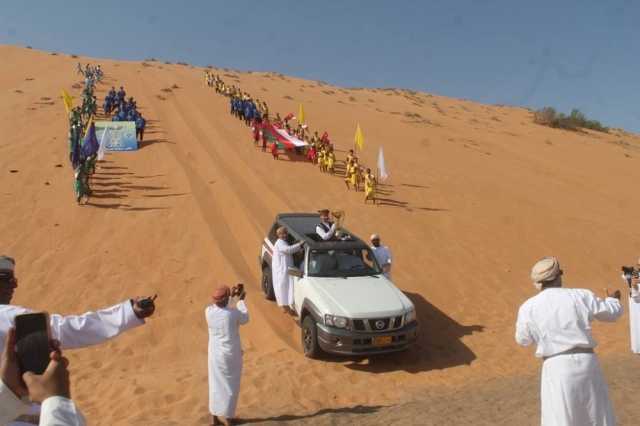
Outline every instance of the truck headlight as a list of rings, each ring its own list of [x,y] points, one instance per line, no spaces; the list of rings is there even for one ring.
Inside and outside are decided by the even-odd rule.
[[[338,328],[347,328],[349,321],[347,318],[338,316],[331,315],[327,314],[326,316],[325,314],[325,325],[332,326]]]
[[[414,308],[412,308],[406,313],[405,314],[404,323],[407,324],[408,324],[416,320],[416,313]]]

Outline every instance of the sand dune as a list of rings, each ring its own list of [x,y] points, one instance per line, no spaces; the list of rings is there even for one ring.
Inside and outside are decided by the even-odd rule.
[[[159,293],[158,312],[148,325],[96,348],[68,352],[72,363],[73,395],[93,425],[151,424],[156,425],[202,424],[207,414],[206,328],[202,311],[217,283],[246,282],[252,321],[243,331],[246,364],[238,415],[247,418],[267,418],[284,414],[300,416],[323,409],[394,405],[426,393],[449,392],[491,380],[533,377],[538,366],[530,351],[518,348],[512,339],[517,306],[535,291],[528,281],[528,269],[537,258],[553,253],[560,257],[568,284],[600,291],[606,285],[619,288],[619,267],[638,258],[640,242],[634,227],[640,202],[634,195],[639,176],[640,138],[616,129],[609,134],[555,130],[533,124],[530,110],[486,105],[422,93],[394,90],[347,89],[275,74],[213,70],[268,103],[272,112],[295,112],[302,101],[311,128],[328,131],[338,150],[349,150],[357,121],[366,133],[365,164],[374,165],[378,147],[382,144],[391,176],[380,206],[364,205],[362,193],[347,192],[340,178],[321,174],[314,166],[298,161],[276,161],[253,147],[249,130],[228,114],[228,101],[204,86],[201,68],[157,62],[122,62],[100,60],[107,78],[97,91],[102,97],[111,85],[124,85],[148,119],[147,140],[137,153],[109,154],[99,169],[90,206],[78,207],[73,200],[71,172],[67,159],[67,125],[59,94],[63,88],[78,97],[74,64],[93,60],[0,45],[0,133],[0,251],[17,257],[20,284],[15,303],[62,313],[76,313],[105,306],[135,295]],[[406,353],[363,360],[336,358],[312,362],[301,355],[298,326],[260,296],[258,258],[260,241],[276,212],[313,210],[326,206],[347,210],[347,227],[362,236],[378,231],[395,252],[395,283],[415,301],[423,331],[416,349]],[[604,359],[628,353],[627,317],[616,324],[594,326]]]

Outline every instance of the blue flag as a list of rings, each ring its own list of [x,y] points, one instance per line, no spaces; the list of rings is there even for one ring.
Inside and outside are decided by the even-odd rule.
[[[96,135],[95,124],[92,122],[86,135],[83,141],[82,148],[82,153],[85,158],[87,158],[93,155],[96,155],[99,149],[99,143]]]

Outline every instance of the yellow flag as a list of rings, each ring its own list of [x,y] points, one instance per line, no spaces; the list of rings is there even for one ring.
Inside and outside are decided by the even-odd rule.
[[[88,121],[85,130],[85,138],[89,132],[89,130],[93,121],[93,116],[91,116]]]
[[[298,122],[301,124],[305,124],[305,116],[303,106],[301,103],[299,106],[298,118]]]
[[[364,137],[361,129],[358,122],[355,137],[355,146],[361,151],[363,150],[364,144]]]
[[[73,99],[63,88],[62,93],[62,99],[67,113],[68,115],[71,111],[73,107]]]

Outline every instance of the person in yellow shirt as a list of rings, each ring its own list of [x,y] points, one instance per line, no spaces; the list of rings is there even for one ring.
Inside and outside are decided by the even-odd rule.
[[[354,150],[352,149],[348,151],[350,152],[349,153],[346,158],[345,163],[347,165],[349,164],[354,157]]]
[[[350,184],[352,181],[353,164],[353,160],[349,160],[346,165],[345,168],[345,183],[347,187],[348,190],[350,190]]]
[[[323,172],[325,171],[325,148],[323,147],[322,146],[318,153],[318,163],[320,171]]]
[[[361,180],[360,177],[361,173],[360,171],[360,167],[358,163],[358,158],[354,157],[352,161],[351,180],[350,184],[351,183],[357,192],[358,190],[359,192],[359,185]]]
[[[367,168],[366,173],[364,177],[364,186],[365,196],[364,203],[366,204],[368,200],[372,201],[375,206],[376,202],[375,192],[377,183],[375,177],[371,172],[371,168]]]
[[[335,154],[333,150],[333,147],[330,147],[328,152],[326,155],[326,167],[328,172],[332,174],[334,174],[335,156]]]

